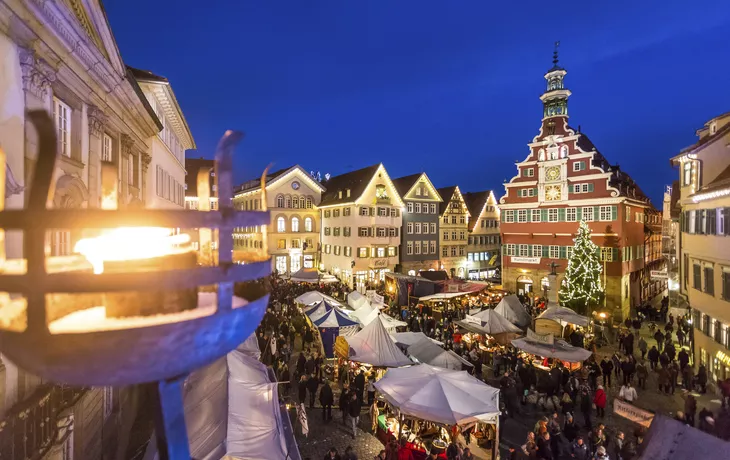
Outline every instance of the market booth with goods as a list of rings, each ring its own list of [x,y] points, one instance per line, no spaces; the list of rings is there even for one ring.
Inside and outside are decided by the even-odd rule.
[[[476,441],[478,448],[483,451],[482,458],[494,458],[498,448],[499,391],[463,371],[458,371],[431,366],[426,364],[388,370],[383,378],[374,384],[387,406],[378,418],[377,435],[385,445],[393,440],[401,440],[402,445],[411,451],[415,460],[425,459],[429,453],[434,453],[440,458],[446,458],[446,449],[450,442],[468,430]]]

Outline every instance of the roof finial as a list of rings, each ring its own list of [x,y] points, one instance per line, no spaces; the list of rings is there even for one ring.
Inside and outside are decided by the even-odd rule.
[[[553,55],[553,60],[552,62],[556,67],[559,61],[558,54],[558,50],[560,45],[560,41],[556,41]]]

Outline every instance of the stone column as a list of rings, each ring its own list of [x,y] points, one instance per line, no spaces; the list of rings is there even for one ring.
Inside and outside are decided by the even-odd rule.
[[[559,287],[557,281],[558,274],[548,274],[549,289],[548,292],[548,306],[558,306],[558,295]]]
[[[129,202],[129,195],[130,193],[128,179],[128,159],[132,152],[134,142],[129,135],[123,134],[121,137],[121,150],[119,170],[121,177],[120,198],[119,202],[121,207],[126,206]]]
[[[148,198],[147,179],[149,167],[152,160],[152,156],[140,151],[141,169],[140,180],[139,184],[141,192],[140,193],[140,198],[146,208],[148,205]]]
[[[101,165],[103,149],[103,140],[104,128],[107,122],[106,117],[102,110],[95,106],[89,106],[88,111],[89,141],[88,180],[89,198],[88,202],[90,208],[97,208],[101,206]]]
[[[55,70],[46,62],[38,57],[33,50],[26,48],[19,48],[19,59],[22,76],[23,89],[25,94],[25,106],[26,110],[42,109],[47,111],[52,115],[53,111],[51,85],[56,79]],[[25,183],[29,183],[38,153],[38,145],[37,134],[31,124],[25,123],[25,166],[24,177]]]

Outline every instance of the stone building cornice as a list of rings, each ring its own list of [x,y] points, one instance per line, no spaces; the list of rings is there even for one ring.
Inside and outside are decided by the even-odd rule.
[[[39,57],[32,49],[20,47],[18,52],[20,65],[22,74],[23,89],[42,100],[46,100],[50,90],[51,85],[56,79],[56,71],[49,63]]]

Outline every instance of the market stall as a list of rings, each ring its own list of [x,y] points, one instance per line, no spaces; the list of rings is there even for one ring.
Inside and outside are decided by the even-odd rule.
[[[510,322],[503,316],[495,310],[491,309],[486,309],[478,312],[470,311],[474,314],[466,315],[465,320],[457,321],[456,324],[460,327],[471,333],[478,334],[486,337],[491,336],[498,343],[503,345],[508,343],[519,334],[523,331]]]
[[[396,367],[407,366],[413,364],[411,360],[401,352],[397,345],[393,342],[381,321],[372,321],[360,331],[354,335],[346,339],[349,346],[349,360],[378,367]]]
[[[391,339],[397,344],[402,347],[407,348],[412,345],[423,339],[427,339],[438,345],[443,345],[443,342],[438,341],[434,339],[430,338],[422,332],[397,332],[393,333],[390,333]]]
[[[495,311],[501,315],[513,324],[521,328],[525,328],[531,325],[532,321],[532,318],[527,311],[524,305],[522,304],[517,296],[513,294],[513,295],[504,296],[495,309]]]
[[[464,372],[445,369],[425,364],[421,364],[406,368],[390,369],[381,380],[375,383],[375,387],[392,410],[378,418],[378,437],[384,442],[404,436],[407,441],[406,448],[410,448],[415,459],[424,459],[428,452],[433,452],[445,459],[444,453],[452,437],[458,434],[459,430],[473,429],[473,436],[479,447],[492,453],[487,454],[490,458],[497,451],[499,403],[499,391]]]
[[[347,303],[354,311],[366,305],[370,304],[368,300],[364,295],[357,291],[351,291],[347,296]]]
[[[318,291],[310,291],[295,298],[295,301],[300,304],[307,306],[312,305],[321,301],[325,300],[331,304],[338,306],[344,306],[341,302],[334,298],[330,296],[324,294]]]
[[[549,366],[546,366],[545,360],[548,359],[558,360],[571,371],[581,367],[582,363],[590,357],[592,352],[583,348],[571,346],[566,342],[560,339],[555,338],[549,334],[537,334],[528,329],[528,336],[510,341],[514,347],[528,354],[533,355],[533,364],[537,367],[544,370],[549,370]]]
[[[407,354],[418,362],[446,369],[457,370],[459,371],[464,370],[468,367],[473,367],[473,364],[463,358],[451,350],[446,350],[431,341],[430,339],[426,338],[408,347]]]
[[[343,313],[337,308],[333,308],[317,319],[312,321],[313,325],[318,329],[326,358],[332,358],[334,355],[333,350],[335,339],[339,336],[350,336],[356,334],[359,328],[359,323]]]
[[[325,300],[321,300],[305,309],[304,314],[312,321],[318,319],[330,311],[337,307]]]
[[[396,319],[386,314],[382,313],[376,308],[374,308],[368,304],[366,304],[357,309],[349,315],[351,318],[355,318],[361,323],[363,327],[378,319],[382,322],[388,332],[395,332],[398,327],[406,327],[407,323]]]
[[[566,327],[569,325],[580,327],[587,327],[590,323],[590,319],[577,313],[573,310],[568,308],[556,305],[550,305],[544,312],[539,315],[535,321],[535,331],[539,333],[551,333],[557,337],[566,337]]]

